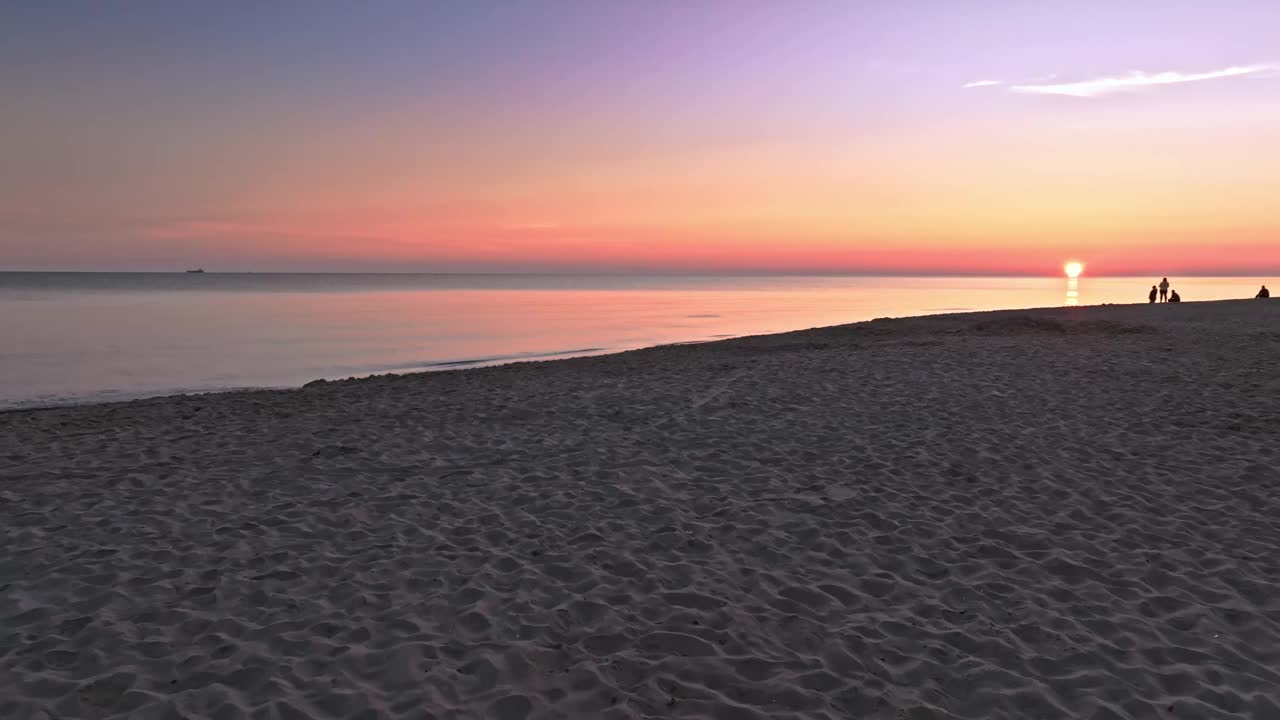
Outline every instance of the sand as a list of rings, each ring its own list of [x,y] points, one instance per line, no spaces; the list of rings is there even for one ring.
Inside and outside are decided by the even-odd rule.
[[[1059,309],[895,320],[598,357],[313,385],[304,389],[193,396],[0,414],[0,718],[713,718],[1276,718],[1280,707],[1280,300]]]

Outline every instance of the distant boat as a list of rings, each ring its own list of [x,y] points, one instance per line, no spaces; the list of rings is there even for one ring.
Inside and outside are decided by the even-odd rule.
[[[188,273],[203,273],[205,272],[202,268],[198,268],[196,269],[191,269],[185,271]]]

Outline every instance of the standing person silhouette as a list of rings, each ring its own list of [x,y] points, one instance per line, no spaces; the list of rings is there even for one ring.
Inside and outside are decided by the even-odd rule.
[[[1148,295],[1149,303],[1155,303],[1157,298],[1157,286],[1153,285]]]
[[[1161,302],[1166,302],[1170,285],[1170,284],[1166,276],[1159,284],[1159,297]]]

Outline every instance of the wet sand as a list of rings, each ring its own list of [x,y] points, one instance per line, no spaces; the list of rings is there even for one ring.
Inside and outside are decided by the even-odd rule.
[[[1055,309],[892,320],[599,357],[312,385],[301,390],[230,393],[0,414],[0,718],[714,718],[1280,718],[1280,300]]]

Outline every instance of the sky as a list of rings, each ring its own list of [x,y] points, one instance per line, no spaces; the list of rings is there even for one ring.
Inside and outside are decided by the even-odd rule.
[[[1056,274],[1069,257],[1086,261],[1088,274],[1268,274],[1280,271],[1280,2],[1244,2],[853,0],[762,1],[444,0],[437,2],[80,2],[15,0],[0,7],[0,270],[150,270],[511,272],[584,271]]]

